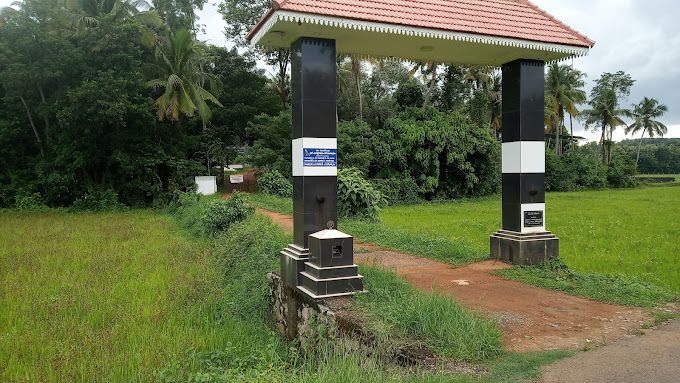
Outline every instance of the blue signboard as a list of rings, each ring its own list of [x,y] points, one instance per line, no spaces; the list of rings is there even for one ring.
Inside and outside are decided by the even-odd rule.
[[[303,167],[337,167],[337,149],[326,149],[304,148],[303,151]]]

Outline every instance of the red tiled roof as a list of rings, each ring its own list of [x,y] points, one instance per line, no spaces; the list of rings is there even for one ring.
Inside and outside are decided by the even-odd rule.
[[[574,46],[583,47],[591,47],[596,43],[569,27],[538,7],[526,0],[274,0],[270,11],[246,37],[249,41],[275,10],[282,10],[381,23],[502,37]]]

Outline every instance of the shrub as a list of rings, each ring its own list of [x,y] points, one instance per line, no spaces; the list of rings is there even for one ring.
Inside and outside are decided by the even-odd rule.
[[[81,211],[113,211],[125,208],[125,206],[118,201],[118,194],[115,190],[109,189],[104,190],[98,189],[94,189],[74,201],[73,205],[73,209]]]
[[[30,211],[33,210],[42,210],[47,208],[43,201],[42,196],[38,193],[27,194],[21,193],[16,196],[15,201],[15,208],[18,210]]]
[[[260,191],[264,194],[288,198],[292,197],[293,188],[291,182],[286,179],[279,171],[273,169],[264,172],[258,177],[257,181]]]
[[[253,206],[247,205],[241,194],[235,191],[231,198],[224,200],[217,200],[209,202],[205,208],[201,217],[201,222],[206,234],[210,236],[220,232],[225,231],[233,224],[244,220],[254,213],[255,209]]]
[[[365,179],[362,172],[355,168],[348,168],[338,170],[338,212],[340,216],[347,217],[356,217],[375,221],[379,220],[380,207],[387,203],[383,194],[372,186],[370,182]]]
[[[385,195],[387,202],[391,205],[399,205],[416,204],[420,202],[421,200],[418,192],[419,188],[416,182],[407,173],[402,176],[395,176],[385,179],[374,179],[370,180],[376,189]]]
[[[221,232],[226,230],[232,225],[237,222],[242,221],[254,213],[255,208],[246,203],[241,193],[235,191],[230,199],[224,200],[207,197],[188,192],[189,193],[179,193],[176,197],[176,201],[172,206],[172,210],[180,226],[187,230],[193,235],[199,237],[212,237]]]
[[[629,188],[637,186],[637,181],[635,177],[636,171],[636,165],[634,160],[620,153],[615,153],[615,155],[606,171],[607,182],[611,188]]]
[[[601,189],[607,186],[607,181],[602,171],[596,178],[594,170],[594,164],[586,160],[583,153],[578,151],[569,151],[560,156],[555,155],[553,151],[546,151],[546,191],[575,191],[590,188]]]

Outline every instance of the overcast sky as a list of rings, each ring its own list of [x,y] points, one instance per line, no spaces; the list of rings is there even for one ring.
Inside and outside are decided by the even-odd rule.
[[[534,3],[575,29],[597,42],[589,56],[572,60],[574,67],[588,74],[587,87],[589,91],[592,84],[602,73],[622,70],[630,74],[636,81],[629,99],[625,106],[629,108],[631,103],[637,103],[645,96],[655,98],[669,107],[669,111],[661,120],[670,128],[667,137],[680,137],[680,30],[678,17],[680,13],[680,3],[676,0],[533,0]],[[231,46],[224,37],[223,30],[225,25],[213,2],[206,4],[203,11],[199,11],[200,23],[206,25],[206,33],[200,37],[214,45]],[[595,133],[585,132],[580,126],[575,129],[575,134],[582,135],[592,140],[599,138]],[[615,132],[615,140],[625,139],[622,128]],[[0,0],[0,7],[10,4],[14,0]]]

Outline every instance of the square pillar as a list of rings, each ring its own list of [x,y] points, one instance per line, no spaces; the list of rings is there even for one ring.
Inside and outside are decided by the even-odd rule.
[[[281,272],[284,283],[292,287],[300,286],[300,274],[304,269],[304,263],[309,260],[309,235],[325,229],[337,227],[337,141],[336,82],[336,40],[302,37],[291,45],[292,130],[293,207],[294,233],[294,242],[281,253]]]
[[[532,60],[518,60],[505,64],[502,68],[503,94],[502,193],[502,229],[491,237],[491,257],[520,264],[536,264],[546,259],[559,256],[559,240],[546,230],[545,217],[545,159],[544,136],[544,62]]]

